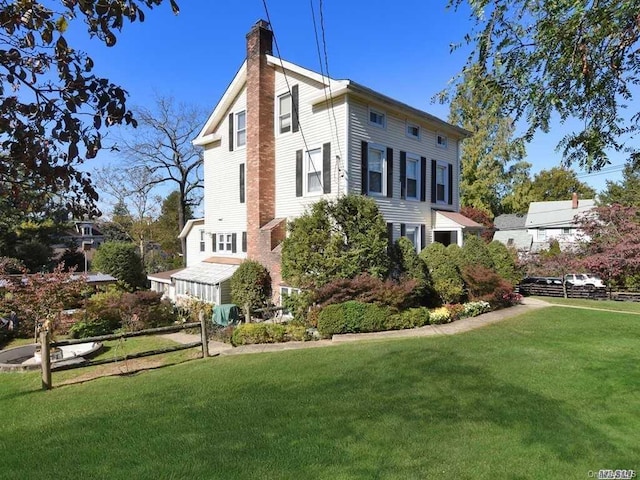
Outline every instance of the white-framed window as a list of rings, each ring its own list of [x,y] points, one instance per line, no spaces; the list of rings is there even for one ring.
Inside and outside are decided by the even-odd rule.
[[[205,250],[205,234],[204,230],[200,230],[200,243],[199,248],[200,246],[200,252],[204,252]]]
[[[292,131],[292,99],[290,93],[285,93],[285,94],[278,96],[278,111],[277,130],[280,134],[287,133]]]
[[[547,237],[547,234],[546,229],[541,228],[539,229],[538,230],[538,241],[546,241]]]
[[[570,227],[563,227],[562,229],[562,233],[565,235],[570,235],[572,232]]]
[[[383,195],[386,190],[386,149],[380,145],[370,144],[368,148],[368,189],[370,194],[376,194]]]
[[[418,140],[420,139],[420,126],[416,124],[407,121],[406,126],[406,133],[407,137]]]
[[[88,226],[83,226],[82,229],[82,235],[85,236],[91,236],[92,234],[92,227]]]
[[[217,247],[218,252],[224,252],[231,253],[233,249],[233,237],[231,233],[217,233]]]
[[[446,136],[440,133],[436,134],[436,145],[441,148],[447,148],[448,140]]]
[[[421,242],[420,229],[420,225],[406,225],[405,236],[414,246],[417,252],[420,252],[422,248]]]
[[[436,187],[436,199],[437,203],[447,203],[448,197],[449,188],[450,188],[448,180],[448,171],[449,165],[444,162],[437,162],[436,169],[436,179],[435,183]]]
[[[420,195],[421,162],[419,157],[416,155],[407,153],[406,158],[406,198],[411,199],[418,200]]]
[[[236,147],[242,147],[246,145],[246,111],[242,111],[235,114],[235,127]]]
[[[323,194],[323,187],[322,183],[323,177],[323,162],[322,149],[319,148],[308,151],[307,154],[304,169],[305,174],[304,179],[305,184],[304,191],[308,194],[314,195],[315,194]]]
[[[386,114],[379,110],[373,108],[369,108],[369,123],[373,125],[377,126],[381,128],[386,128]]]

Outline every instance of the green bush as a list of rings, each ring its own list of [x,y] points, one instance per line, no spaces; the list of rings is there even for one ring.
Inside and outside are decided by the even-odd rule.
[[[107,319],[97,319],[93,320],[82,320],[75,323],[71,326],[68,333],[73,338],[83,338],[109,334],[118,328],[118,325],[115,325]]]
[[[286,329],[285,325],[279,324],[255,323],[239,325],[234,331],[232,337],[232,344],[235,346],[252,344],[273,343],[283,342],[285,339]]]
[[[420,327],[429,324],[429,310],[425,307],[418,308],[409,309],[394,315],[389,316],[385,323],[386,330],[391,330],[408,329]]]
[[[271,282],[269,273],[265,267],[257,261],[251,260],[244,260],[231,277],[231,291],[232,301],[243,309],[246,318],[249,320],[251,311],[265,307],[271,294]]]
[[[431,275],[432,283],[434,289],[439,298],[442,303],[455,303],[459,302],[464,292],[464,285],[456,260],[460,253],[459,247],[452,248],[446,247],[439,243],[435,242],[430,244],[420,253],[420,257],[424,260],[428,267]]]
[[[106,242],[98,248],[92,262],[92,270],[109,274],[113,276],[125,285],[128,290],[134,290],[142,288],[146,285],[146,277],[144,273],[143,266],[135,244],[124,242]]]
[[[517,266],[517,254],[514,249],[510,249],[502,243],[496,240],[495,240],[488,244],[488,250],[495,266],[496,272],[504,279],[515,285],[521,280],[522,275]]]
[[[470,266],[482,266],[488,269],[495,269],[495,266],[486,243],[479,237],[474,235],[470,235],[465,237],[462,249],[462,258],[463,264],[459,266],[460,271],[464,271],[464,269]]]
[[[318,331],[324,337],[328,337],[334,334],[349,333],[359,333],[380,331],[385,329],[385,324],[390,314],[390,308],[373,304],[368,304],[355,301],[350,301],[339,304],[329,305],[321,310],[318,319]]]
[[[304,325],[292,324],[286,324],[285,339],[287,341],[303,341],[307,339],[307,330]]]
[[[464,309],[462,315],[462,316],[467,317],[474,317],[487,312],[491,311],[491,307],[489,302],[483,301],[474,301],[472,302],[468,302],[463,305]]]

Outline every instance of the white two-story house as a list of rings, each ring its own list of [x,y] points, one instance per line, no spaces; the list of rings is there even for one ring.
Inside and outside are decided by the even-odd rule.
[[[375,199],[387,223],[390,242],[405,236],[420,250],[431,242],[462,244],[463,231],[482,228],[459,213],[459,168],[460,143],[469,133],[434,116],[388,97],[349,80],[335,80],[271,55],[273,35],[266,21],[259,21],[247,35],[247,57],[194,142],[204,148],[204,218],[188,222],[180,236],[187,236],[187,268],[173,275],[176,295],[195,294],[216,302],[229,300],[228,291],[224,283],[245,257],[258,260],[270,270],[276,299],[281,288],[286,288],[280,277],[280,245],[286,234],[286,221],[302,214],[308,206],[322,198],[332,199],[351,193],[367,195]],[[216,288],[198,286],[203,281]]]

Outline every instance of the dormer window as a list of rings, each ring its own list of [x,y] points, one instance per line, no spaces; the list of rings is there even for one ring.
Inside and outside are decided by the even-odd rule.
[[[381,128],[386,128],[386,114],[376,109],[370,108],[369,111],[369,123],[373,125],[377,126]]]
[[[447,148],[447,137],[441,134],[437,134],[436,137],[436,145],[441,148]]]

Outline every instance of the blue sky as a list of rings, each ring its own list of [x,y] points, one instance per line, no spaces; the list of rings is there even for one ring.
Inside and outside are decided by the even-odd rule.
[[[174,17],[168,3],[147,14],[144,24],[125,25],[114,48],[103,47],[97,40],[90,40],[77,23],[69,31],[69,44],[92,55],[96,64],[95,73],[109,78],[130,91],[130,105],[152,106],[154,94],[171,95],[178,101],[198,105],[209,112],[213,109],[244,59],[245,53],[245,35],[256,20],[267,17],[262,0],[223,2],[178,0],[182,12]],[[465,48],[450,53],[450,45],[462,40],[469,27],[468,11],[446,10],[446,0],[405,0],[401,2],[349,0],[338,2],[329,0],[322,2],[330,73],[333,78],[349,78],[392,97],[446,119],[449,107],[430,101],[464,65],[468,52]],[[320,71],[310,1],[267,0],[272,25],[282,58],[313,70]],[[555,124],[550,134],[539,134],[527,148],[527,160],[533,164],[532,173],[558,165],[562,157],[554,149],[567,127]],[[598,189],[604,188],[605,180],[620,180],[620,171],[614,168],[599,174],[586,176],[579,170],[580,179]],[[88,162],[89,169],[98,165],[118,161],[110,152],[101,152],[97,161]],[[612,165],[622,165],[625,156],[612,156]],[[319,32],[319,0],[313,0]]]

